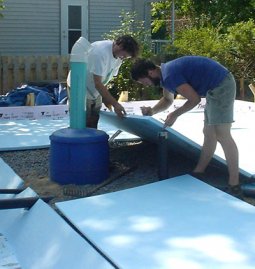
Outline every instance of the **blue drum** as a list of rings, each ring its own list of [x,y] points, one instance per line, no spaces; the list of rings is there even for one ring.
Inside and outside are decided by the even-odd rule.
[[[109,147],[108,140],[109,136],[105,132],[91,128],[79,129],[66,128],[55,131],[50,137],[50,179],[60,184],[75,184],[79,185],[88,184],[97,184],[107,179],[109,175]]]

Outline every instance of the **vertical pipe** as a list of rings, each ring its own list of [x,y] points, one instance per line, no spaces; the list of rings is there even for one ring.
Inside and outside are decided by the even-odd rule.
[[[159,179],[167,179],[168,177],[168,148],[167,143],[168,137],[168,132],[166,131],[162,131],[158,133],[158,175]]]
[[[90,46],[90,44],[84,37],[80,37],[78,41],[74,45],[71,52],[70,64],[71,66],[71,78],[70,85],[71,83],[70,98],[70,127],[76,129],[82,129],[86,128],[86,87],[87,65],[87,56]]]
[[[81,62],[71,62],[71,81],[70,102],[70,127],[74,129],[82,129],[86,128],[86,94],[85,90],[86,86],[86,64]]]
[[[172,44],[173,44],[175,37],[175,4],[174,0],[172,0],[172,4],[171,15],[171,40]]]

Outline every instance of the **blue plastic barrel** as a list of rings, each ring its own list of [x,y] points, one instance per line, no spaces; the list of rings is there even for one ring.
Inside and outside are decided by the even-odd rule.
[[[76,184],[80,185],[85,184],[97,184],[107,179],[109,175],[109,154],[108,135],[102,131],[90,128],[80,129],[65,128],[55,131],[50,137],[51,144],[50,147],[50,179],[60,184]]]

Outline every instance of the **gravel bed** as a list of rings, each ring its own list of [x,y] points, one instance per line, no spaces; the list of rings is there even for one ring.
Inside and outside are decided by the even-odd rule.
[[[25,150],[1,152],[0,157],[25,181],[25,186],[29,186],[41,196],[52,196],[54,201],[64,200],[115,191],[141,185],[157,180],[157,166],[155,163],[155,155],[156,147],[152,144],[140,142],[130,143],[125,142],[121,143],[115,143],[110,146],[110,159],[112,164],[109,178],[101,184],[90,184],[75,186],[77,185],[60,185],[50,180],[49,173],[49,163],[50,149],[45,149]]]
[[[72,185],[74,184],[64,185],[57,184],[49,179],[49,161],[50,149],[44,149],[26,150],[14,151],[0,152],[0,157],[25,181],[25,186],[29,186],[41,197],[52,197],[51,204],[60,201],[117,191],[150,183],[155,182],[159,180],[158,171],[158,162],[160,161],[157,145],[143,141],[137,142],[117,142],[110,145],[110,158],[111,164],[110,175],[108,179],[100,184]],[[194,167],[197,160],[196,158],[192,159],[173,151],[169,151],[168,156],[168,163],[169,165],[168,176],[172,177],[190,173]],[[227,184],[227,171],[225,167],[212,163],[207,170],[204,176],[200,179],[213,186],[221,187]],[[244,200],[255,206],[255,199],[245,197]]]

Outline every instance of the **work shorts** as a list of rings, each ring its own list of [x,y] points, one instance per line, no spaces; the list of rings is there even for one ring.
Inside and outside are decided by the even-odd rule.
[[[236,83],[233,76],[230,72],[222,82],[221,82],[219,86],[213,89],[208,91],[206,95],[206,102],[204,114],[205,114],[205,123],[209,125],[215,125],[231,123],[235,120],[233,120],[234,103],[236,96]]]

